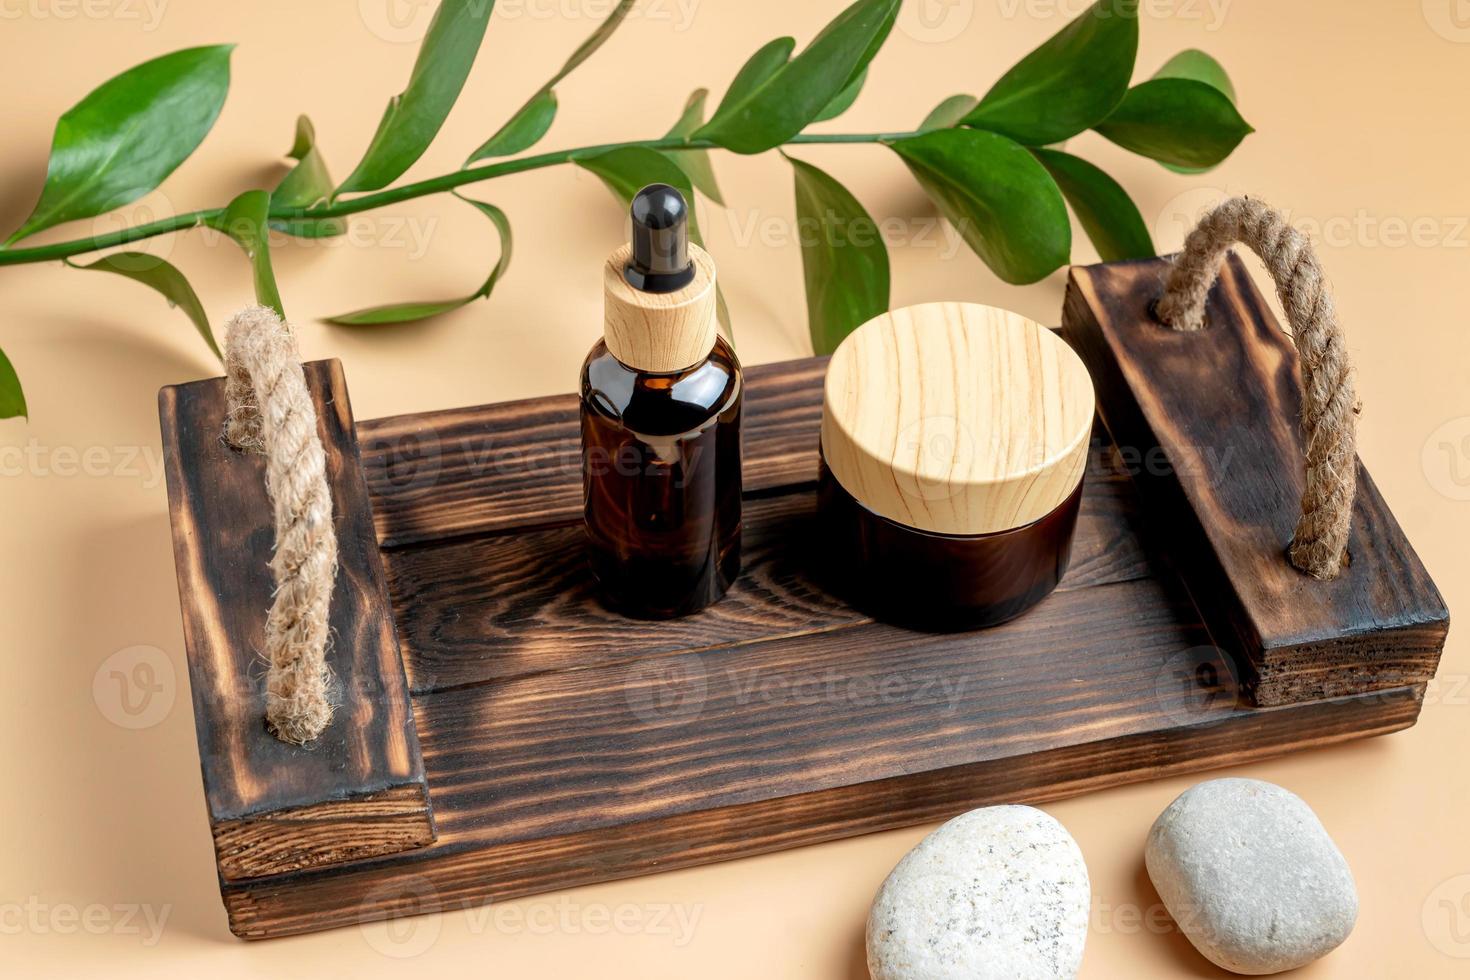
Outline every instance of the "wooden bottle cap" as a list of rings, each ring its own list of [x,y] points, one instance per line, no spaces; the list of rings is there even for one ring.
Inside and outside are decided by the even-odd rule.
[[[1050,513],[1073,493],[1085,470],[1095,404],[1092,382],[1081,360],[1062,340],[1031,320],[1004,310],[966,303],[929,303],[896,310],[868,321],[846,338],[833,355],[826,376],[821,439],[823,456],[834,477],[847,492],[875,513],[909,527],[942,534],[975,535],[1022,527]]]
[[[653,293],[636,290],[623,276],[632,249],[626,244],[610,254],[604,270],[605,312],[605,341],[610,352],[619,361],[636,370],[657,373],[672,373],[688,369],[707,358],[717,339],[715,266],[707,251],[691,243],[687,248],[696,273],[690,284],[670,293]]]

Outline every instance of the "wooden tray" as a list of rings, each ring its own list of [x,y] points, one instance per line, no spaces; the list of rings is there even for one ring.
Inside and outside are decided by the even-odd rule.
[[[1193,564],[1169,558],[1192,520],[1187,507],[1147,509],[1103,434],[1095,440],[1070,571],[1057,592],[1019,620],[981,633],[925,634],[874,623],[833,599],[812,576],[808,533],[814,506],[823,359],[754,367],[747,372],[745,570],[727,598],[694,618],[662,623],[631,622],[603,611],[592,598],[581,552],[579,443],[575,399],[566,396],[355,423],[337,362],[305,365],[322,422],[341,545],[341,569],[331,611],[342,706],[331,728],[306,750],[284,745],[265,733],[259,656],[270,589],[271,520],[260,461],[221,444],[222,378],[164,389],[159,400],[201,764],[230,928],[244,938],[277,936],[693,865],[947,817],[986,802],[1039,802],[1137,780],[1227,765],[1412,726],[1448,624],[1442,601],[1369,482],[1355,568],[1370,575],[1368,550],[1392,548],[1398,579],[1375,589],[1354,616],[1415,623],[1412,644],[1381,641],[1377,650],[1414,646],[1395,668],[1332,692],[1285,685],[1295,699],[1254,707],[1260,659],[1227,636],[1217,648],[1187,589]],[[1325,669],[1320,649],[1305,671]]]

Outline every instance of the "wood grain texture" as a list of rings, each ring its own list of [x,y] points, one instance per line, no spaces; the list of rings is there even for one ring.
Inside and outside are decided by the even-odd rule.
[[[1237,763],[1408,727],[1416,720],[1423,690],[1416,686],[1260,710],[1240,698],[1234,663],[1215,647],[1192,602],[1148,547],[1173,533],[1139,502],[1126,458],[1094,444],[1071,571],[1055,594],[1010,623],[978,633],[920,633],[865,619],[829,595],[809,545],[823,362],[812,360],[754,369],[747,377],[747,569],[724,601],[696,616],[662,624],[615,619],[594,603],[582,562],[578,458],[574,401],[551,399],[363,423],[364,463],[397,624],[438,834],[428,847],[338,866],[221,881],[231,929],[247,939],[287,935],[744,856],[949,816],[986,803],[1045,801],[1120,783]],[[399,469],[404,439],[436,446],[430,470]],[[474,467],[487,448],[519,461],[516,467]]]
[[[1448,628],[1448,611],[1432,581],[1361,463],[1349,545],[1350,566],[1335,581],[1315,581],[1292,567],[1283,555],[1299,515],[1304,481],[1299,425],[1301,402],[1296,352],[1238,258],[1230,256],[1206,306],[1207,329],[1190,333],[1167,330],[1148,311],[1159,293],[1167,259],[1073,268],[1064,311],[1064,334],[1087,362],[1099,390],[1100,410],[1117,445],[1142,460],[1153,454],[1167,465],[1140,466],[1145,503],[1175,535],[1167,548],[1219,642],[1238,652],[1247,668],[1247,684],[1258,704],[1266,705],[1426,682],[1435,672]]]
[[[582,519],[579,416],[576,396],[569,394],[361,422],[357,427],[365,478],[371,495],[380,544],[388,548],[454,537],[568,523]],[[743,481],[747,495],[758,495],[803,482],[816,484],[819,423],[826,358],[811,358],[747,368],[743,413]]]
[[[845,339],[832,356],[826,379],[821,438],[823,455],[836,481],[865,508],[902,525],[942,534],[979,535],[1021,528],[1050,514],[1071,497],[1083,472],[1095,410],[1093,388],[1084,366],[1068,346],[1039,324],[1009,311],[968,303],[927,303],[887,312],[865,323]]]
[[[160,392],[160,415],[185,637],[206,797],[222,878],[233,880],[384,854],[427,844],[434,837],[422,762],[371,521],[371,508],[358,457],[350,405],[337,361],[306,364],[306,376],[319,418],[339,540],[339,572],[329,614],[334,640],[328,656],[337,681],[332,697],[340,706],[328,730],[308,748],[290,745],[270,736],[265,725],[264,668],[259,656],[273,587],[268,565],[275,531],[264,485],[264,457],[233,451],[221,439],[225,407],[223,378],[166,388]]]
[[[390,549],[383,555],[411,690],[418,692],[543,671],[613,663],[673,651],[712,648],[784,637],[795,638],[867,619],[826,591],[808,560],[815,554],[815,491],[798,487],[785,494],[745,502],[742,574],[722,601],[697,614],[668,622],[630,621],[599,606],[583,551],[584,531],[576,524],[444,541],[436,546]],[[1147,576],[1152,572],[1139,540],[1133,493],[1127,475],[1112,468],[1098,443],[1085,487],[1070,571],[1059,588],[1075,589]]]
[[[695,269],[695,278],[683,288],[669,293],[651,293],[633,288],[623,276],[631,255],[631,246],[625,244],[612,252],[604,266],[604,337],[609,351],[622,363],[642,372],[669,373],[681,372],[705,360],[719,335],[716,314],[716,267],[710,255],[700,247],[689,242],[690,259]]]
[[[1407,729],[1417,718],[1422,690],[1405,689],[1266,709],[1237,709],[1190,724],[1170,724],[1106,738],[1103,732],[1074,731],[1072,736],[1019,746],[997,745],[979,761],[953,766],[921,766],[893,777],[783,796],[765,795],[710,809],[694,806],[640,819],[614,805],[604,821],[564,833],[532,834],[489,844],[463,819],[454,820],[457,830],[432,848],[354,869],[291,875],[222,889],[232,929],[246,939],[286,936],[403,915],[470,907],[536,893],[737,858],[945,818],[978,806],[1000,803],[1042,803],[1117,785],[1257,761],[1284,753]],[[631,791],[609,794],[622,804],[632,799]]]

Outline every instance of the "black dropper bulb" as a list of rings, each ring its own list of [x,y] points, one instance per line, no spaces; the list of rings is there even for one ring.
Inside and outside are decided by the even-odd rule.
[[[631,254],[624,273],[626,281],[638,290],[653,293],[673,292],[689,284],[695,278],[695,270],[688,253],[688,208],[681,191],[667,184],[656,183],[645,186],[633,198],[630,210],[631,222]]]

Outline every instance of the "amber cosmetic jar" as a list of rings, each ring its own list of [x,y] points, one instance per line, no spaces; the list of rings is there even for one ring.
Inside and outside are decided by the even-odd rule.
[[[1057,586],[1067,568],[1080,502],[1095,403],[1092,383],[1078,356],[1049,330],[1015,313],[974,304],[932,303],[897,310],[868,321],[846,338],[832,357],[825,385],[818,502],[823,578],[851,604],[877,618],[924,630],[972,629],[1005,622],[1037,604]]]

